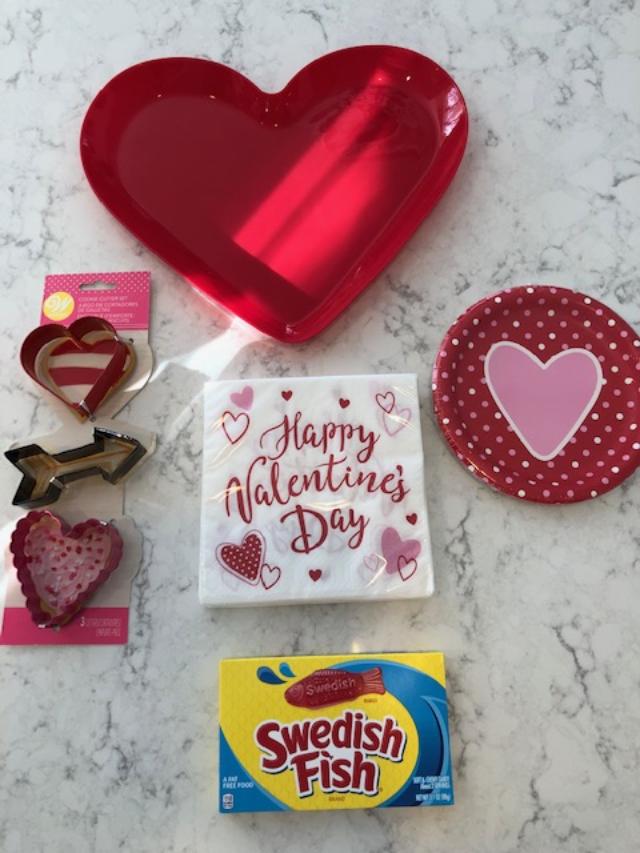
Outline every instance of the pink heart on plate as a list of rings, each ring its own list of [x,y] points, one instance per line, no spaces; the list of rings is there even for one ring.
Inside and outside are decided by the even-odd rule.
[[[267,590],[271,589],[280,580],[281,574],[281,569],[277,566],[271,566],[265,562],[262,567],[261,572],[261,580],[263,587]]]
[[[403,582],[408,581],[415,573],[417,569],[417,561],[414,559],[408,559],[402,555],[398,559],[398,572]]]
[[[250,417],[244,412],[235,415],[229,411],[225,411],[222,416],[222,424],[223,430],[228,440],[231,444],[235,444],[242,439],[249,427],[250,423]]]
[[[488,387],[497,405],[525,447],[537,460],[546,461],[556,457],[577,431],[596,401],[603,384],[602,370],[598,359],[586,349],[573,348],[558,353],[544,363],[522,345],[509,341],[503,341],[492,345],[485,360],[484,371]]]
[[[71,528],[60,518],[47,511],[32,511],[18,522],[12,535],[10,549],[14,556],[14,562],[27,606],[36,624],[49,627],[64,625],[83,607],[100,585],[104,583],[120,563],[123,550],[122,539],[114,526],[92,518]]]
[[[419,555],[421,548],[421,543],[417,540],[409,539],[403,540],[394,528],[388,527],[383,531],[381,539],[381,547],[382,553],[386,562],[386,572],[392,574],[400,570],[400,558],[410,561]]]
[[[249,411],[253,403],[254,393],[251,386],[246,386],[239,392],[233,392],[230,396],[231,401],[240,408]]]

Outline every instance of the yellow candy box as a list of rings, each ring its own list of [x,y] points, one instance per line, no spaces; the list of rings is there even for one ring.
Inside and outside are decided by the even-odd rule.
[[[435,653],[387,653],[235,659],[220,661],[220,732],[219,801],[220,812],[299,811],[453,804],[444,655]]]

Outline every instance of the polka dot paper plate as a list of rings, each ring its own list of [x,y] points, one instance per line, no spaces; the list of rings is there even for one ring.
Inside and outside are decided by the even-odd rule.
[[[434,408],[442,431],[456,456],[471,472],[496,489],[522,499],[546,503],[567,503],[593,498],[619,485],[640,463],[640,340],[632,328],[609,308],[586,295],[558,287],[530,286],[509,289],[480,301],[468,309],[450,328],[442,343],[433,371]]]

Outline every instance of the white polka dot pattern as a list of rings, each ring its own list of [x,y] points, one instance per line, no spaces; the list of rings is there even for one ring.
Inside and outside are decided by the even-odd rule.
[[[264,537],[257,531],[251,531],[243,538],[241,546],[230,543],[224,543],[218,549],[218,559],[223,568],[250,584],[257,584],[260,577],[260,571],[262,567],[265,548]]]

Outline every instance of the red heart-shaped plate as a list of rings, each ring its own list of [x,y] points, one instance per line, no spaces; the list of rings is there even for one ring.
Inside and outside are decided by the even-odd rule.
[[[104,205],[131,232],[197,288],[261,330],[283,341],[300,341],[315,335],[336,318],[391,260],[444,193],[458,167],[466,144],[468,122],[463,96],[451,77],[433,61],[411,50],[389,46],[357,46],[326,55],[306,66],[278,93],[265,93],[238,72],[215,62],[190,58],[150,60],[125,70],[110,81],[90,105],[81,132],[81,159],[91,186]]]

